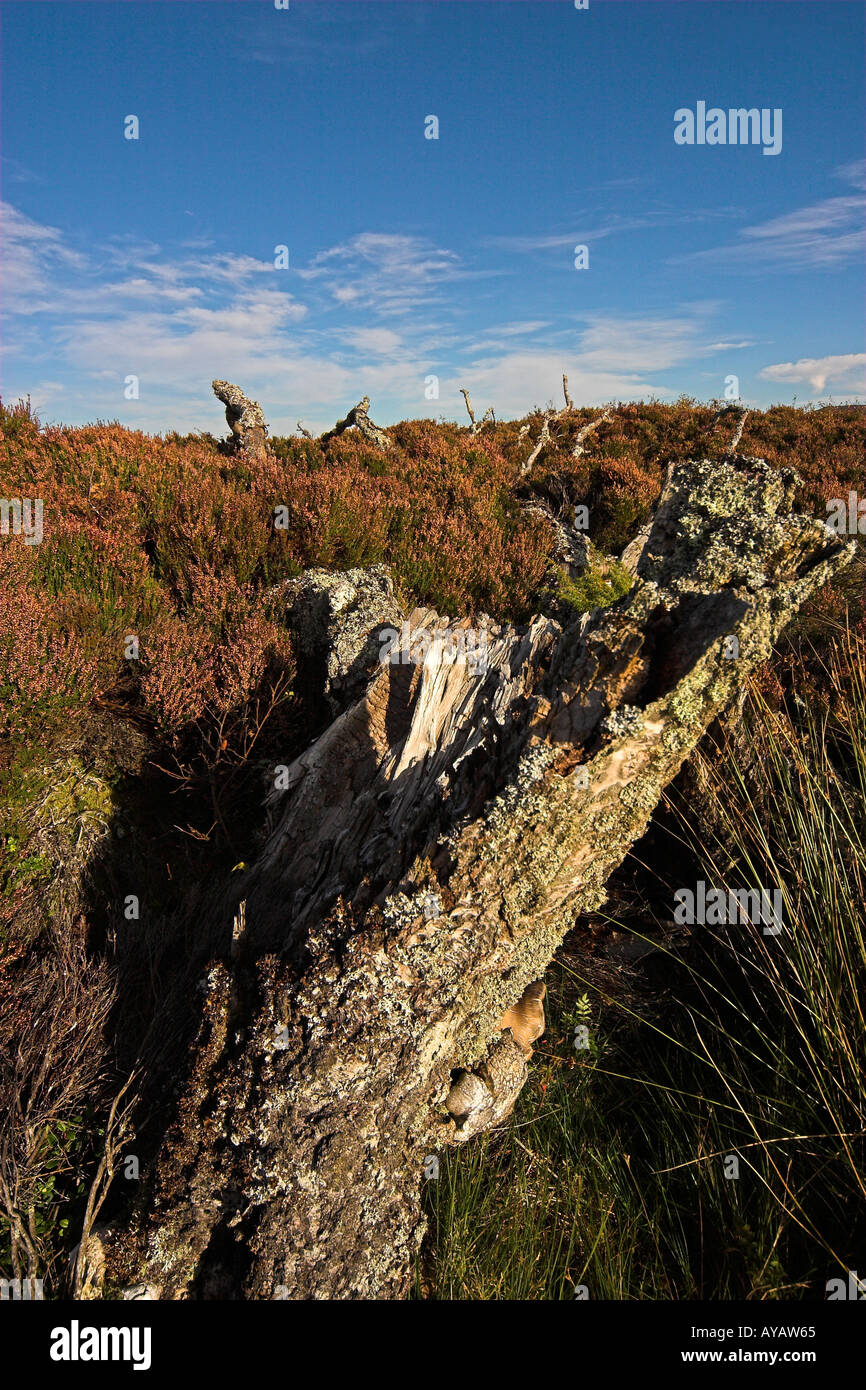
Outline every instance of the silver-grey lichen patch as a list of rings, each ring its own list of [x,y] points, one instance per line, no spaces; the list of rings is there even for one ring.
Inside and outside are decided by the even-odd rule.
[[[495,833],[511,825],[515,814],[520,809],[524,814],[534,786],[541,787],[547,769],[556,761],[557,749],[551,744],[538,742],[532,745],[522,753],[514,781],[495,799],[487,815],[487,822],[490,832]]]
[[[619,798],[623,805],[632,810],[638,810],[651,811],[657,803],[659,794],[659,788],[645,778],[640,778],[626,784],[619,792]]]
[[[603,735],[613,738],[618,738],[636,735],[641,731],[645,716],[644,711],[636,707],[624,705],[609,714],[601,721],[600,730]]]
[[[679,724],[692,726],[698,722],[703,708],[704,701],[701,693],[685,685],[671,697],[668,707],[671,715]]]

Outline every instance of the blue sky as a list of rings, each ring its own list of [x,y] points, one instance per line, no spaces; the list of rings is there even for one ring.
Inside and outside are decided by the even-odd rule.
[[[2,50],[2,397],[30,394],[43,420],[75,424],[107,418],[148,430],[224,429],[222,410],[209,391],[213,376],[235,381],[261,402],[274,433],[325,429],[366,393],[377,424],[424,416],[466,419],[459,387],[504,419],[559,398],[564,370],[577,405],[633,398],[720,397],[733,374],[747,403],[866,399],[864,214],[866,210],[864,4],[838,0],[592,0],[582,12],[569,0],[485,0],[445,3],[295,0],[279,11],[271,0],[4,0],[0,7]],[[674,112],[706,106],[782,109],[782,149],[767,156],[760,145],[677,145]],[[123,138],[127,115],[139,117],[139,140]],[[576,245],[588,246],[589,268],[574,268]],[[124,380],[139,379],[139,399],[124,399]],[[273,265],[278,245],[289,247],[289,268]],[[429,115],[439,118],[439,139],[424,138]]]

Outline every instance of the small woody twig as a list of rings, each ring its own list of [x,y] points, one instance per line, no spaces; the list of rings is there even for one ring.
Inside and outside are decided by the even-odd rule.
[[[567,414],[574,409],[573,403],[569,390],[567,374],[563,374],[562,383],[566,405],[562,410],[550,409],[545,413],[540,434],[534,448],[521,467],[521,475],[526,475],[551,437],[550,427],[552,422]],[[584,440],[602,424],[612,418],[611,407],[606,407],[602,415],[583,427],[578,432],[572,456],[576,458],[585,453]],[[528,423],[521,427],[518,438],[523,438],[529,431]]]
[[[120,1111],[120,1105],[129,1089],[138,1078],[138,1073],[134,1070],[114,1098],[105,1126],[103,1151],[88,1194],[79,1244],[71,1259],[70,1282],[72,1298],[80,1299],[87,1283],[88,1248],[96,1218],[108,1194],[120,1160],[120,1150],[133,1133],[131,1115],[136,1099],[129,1100]]]

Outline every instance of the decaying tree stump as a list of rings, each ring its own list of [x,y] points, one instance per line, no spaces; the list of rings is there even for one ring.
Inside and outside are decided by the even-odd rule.
[[[215,379],[211,384],[215,395],[225,405],[227,422],[231,430],[236,450],[252,462],[263,457],[267,454],[266,438],[268,431],[263,412],[258,402],[251,400],[234,384]]]
[[[371,1298],[404,1296],[423,1231],[419,1197],[425,1159],[441,1146],[460,1142],[507,1115],[526,1076],[527,1051],[501,1017],[541,975],[576,917],[603,902],[607,878],[645,828],[658,799],[715,715],[730,702],[798,606],[854,552],[820,521],[790,514],[796,476],[755,459],[686,462],[672,469],[636,567],[635,587],[614,606],[560,623],[541,616],[522,628],[486,623],[486,637],[422,609],[409,615],[407,632],[429,650],[422,665],[397,659],[378,666],[363,691],[292,765],[271,798],[271,834],[239,893],[221,905],[226,949],[207,974],[190,1074],[136,1216],[104,1236],[110,1278],[157,1298]]]

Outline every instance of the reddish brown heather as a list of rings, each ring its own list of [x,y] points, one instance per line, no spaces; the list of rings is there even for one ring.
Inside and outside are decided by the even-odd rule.
[[[520,466],[529,449],[516,421],[471,436],[463,427],[423,420],[404,422],[389,430],[394,447],[385,453],[349,432],[322,448],[317,440],[273,439],[274,455],[254,469],[223,454],[210,436],[156,438],[112,424],[42,429],[26,407],[0,408],[0,479],[4,496],[41,496],[45,506],[45,539],[38,547],[7,539],[0,550],[5,732],[110,688],[124,671],[123,642],[132,633],[140,639],[139,700],[165,730],[228,710],[252,695],[270,665],[291,665],[290,641],[267,589],[308,566],[346,567],[388,561],[407,596],[451,614],[485,611],[496,617],[526,618],[551,551],[543,520],[519,508]],[[579,459],[570,456],[575,434],[596,412],[576,409],[560,418],[527,484],[563,505],[588,504],[593,538],[604,550],[620,549],[646,518],[671,457],[724,455],[733,428],[725,418],[712,428],[716,408],[684,399],[675,405],[622,404]],[[805,480],[798,504],[823,516],[827,497],[844,495],[864,480],[866,413],[841,407],[814,411],[777,407],[749,416],[739,450],[796,466]],[[275,529],[275,507],[288,508],[288,530]],[[535,412],[528,438],[536,439],[542,413]]]

